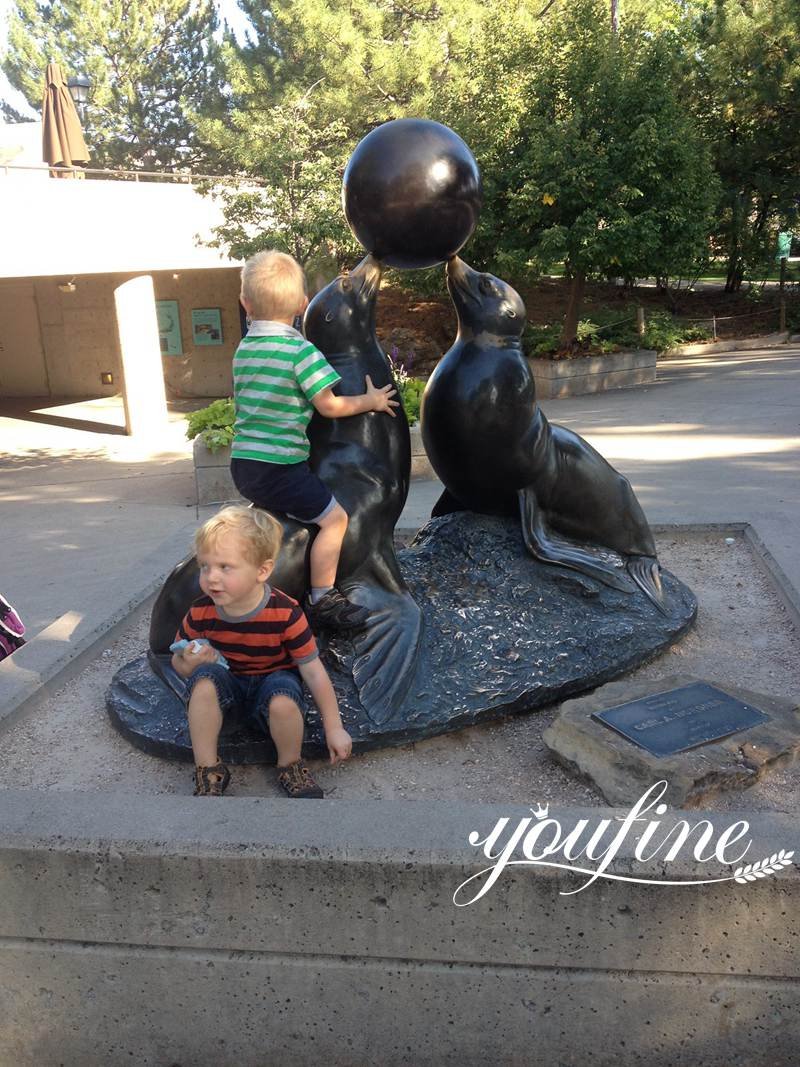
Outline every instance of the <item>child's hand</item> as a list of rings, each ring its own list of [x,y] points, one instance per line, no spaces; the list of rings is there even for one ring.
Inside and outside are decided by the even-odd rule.
[[[183,677],[188,677],[199,667],[206,664],[217,662],[217,652],[210,644],[198,641],[191,641],[184,647],[174,649],[172,664],[177,673]]]
[[[343,727],[335,727],[326,732],[326,740],[330,755],[330,763],[334,765],[350,757],[352,750],[352,740],[350,736]]]
[[[372,382],[368,374],[365,379],[366,384],[365,393],[370,399],[372,403],[372,410],[379,412],[386,412],[395,418],[395,412],[391,409],[399,406],[399,402],[390,398],[396,395],[396,390],[394,386],[390,384],[380,388],[375,387]]]
[[[202,665],[216,663],[218,658],[216,650],[209,644],[193,642],[183,651],[184,662],[191,666],[192,671]]]

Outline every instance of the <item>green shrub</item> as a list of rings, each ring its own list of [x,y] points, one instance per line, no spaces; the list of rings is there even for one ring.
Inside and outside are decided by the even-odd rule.
[[[409,377],[403,382],[397,382],[398,390],[410,425],[419,420],[421,398],[427,382],[419,378]]]
[[[711,335],[709,329],[702,325],[681,322],[665,311],[647,312],[645,332],[642,338],[638,337],[636,325],[636,305],[631,305],[625,309],[613,308],[600,308],[592,312],[592,319],[580,319],[577,328],[578,349],[576,355],[595,352],[609,354],[622,348],[644,348],[662,351],[680,343],[707,340]],[[558,350],[562,328],[560,324],[537,326],[528,324],[522,338],[523,349],[528,357],[548,358]]]
[[[397,346],[392,346],[391,351],[387,353],[394,382],[410,425],[419,420],[420,401],[426,385],[426,380],[412,376],[409,372],[415,361],[415,354],[412,350],[406,357],[401,357]]]
[[[553,324],[538,326],[527,324],[522,336],[522,344],[525,355],[531,358],[545,357],[557,350],[562,329],[560,324]]]
[[[636,347],[638,340],[636,332],[636,315],[635,306],[625,310],[602,308],[592,313],[592,320],[584,319],[579,321],[576,332],[579,345],[578,355],[591,351],[598,351],[603,354],[608,354],[622,347]],[[527,325],[522,338],[523,350],[527,356],[535,358],[546,358],[557,351],[561,337],[562,325],[558,323],[541,326]]]
[[[664,351],[679,344],[707,340],[711,335],[710,331],[702,325],[682,323],[667,312],[662,311],[649,313],[646,319],[646,327],[642,342],[643,347],[660,351]]]
[[[233,439],[235,415],[233,398],[216,400],[206,407],[191,413],[187,423],[186,437],[191,440],[199,435],[205,445],[211,452],[215,452],[230,445]]]

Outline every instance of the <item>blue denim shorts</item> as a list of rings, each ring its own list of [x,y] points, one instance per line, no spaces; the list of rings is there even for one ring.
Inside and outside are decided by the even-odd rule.
[[[231,714],[243,716],[268,734],[269,706],[272,698],[279,695],[286,695],[297,704],[303,717],[305,713],[305,701],[299,672],[293,669],[275,671],[266,675],[237,675],[217,664],[212,663],[198,667],[186,680],[187,704],[194,687],[201,678],[208,678],[213,682],[224,718]]]

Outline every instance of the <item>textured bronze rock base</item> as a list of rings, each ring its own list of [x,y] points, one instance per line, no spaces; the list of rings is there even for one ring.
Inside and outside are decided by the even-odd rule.
[[[353,736],[355,751],[406,743],[505,715],[531,710],[596,687],[646,661],[680,637],[693,622],[697,606],[693,593],[667,571],[663,576],[668,615],[661,614],[643,594],[618,592],[570,570],[533,561],[524,547],[518,521],[463,512],[430,521],[398,557],[405,580],[424,613],[425,627],[415,676],[405,700],[389,721],[378,725],[371,721],[359,702],[351,676],[352,644],[342,637],[321,645],[339,698],[344,724]],[[192,758],[181,699],[153,673],[144,654],[115,675],[106,700],[112,721],[138,748],[170,758]],[[275,762],[273,744],[244,726],[232,724],[221,740],[220,757],[227,762]],[[311,756],[325,752],[320,720],[314,709],[307,719],[306,753]]]
[[[593,713],[629,701],[694,683],[700,680],[683,674],[657,680],[630,682],[624,680],[607,685],[596,693],[566,702],[551,726],[544,731],[543,740],[557,760],[595,785],[610,804],[628,807],[657,781],[666,780],[670,785],[663,802],[675,807],[698,807],[720,791],[750,786],[771,771],[794,761],[800,749],[800,709],[796,703],[725,685],[713,684],[737,699],[764,711],[770,717],[767,721],[717,741],[666,757],[656,757],[591,717]]]

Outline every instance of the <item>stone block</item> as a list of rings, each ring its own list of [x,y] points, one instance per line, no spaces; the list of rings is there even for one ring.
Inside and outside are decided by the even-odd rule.
[[[652,1067],[774,1067],[797,1059],[798,945],[794,927],[800,881],[794,866],[752,885],[654,886],[611,880],[566,897],[580,882],[576,875],[550,868],[508,867],[489,894],[467,907],[453,906],[454,888],[487,864],[467,842],[472,831],[487,832],[499,817],[531,816],[527,806],[349,800],[300,805],[260,798],[226,798],[207,813],[189,796],[138,796],[8,789],[0,809],[0,1006],[4,1021],[4,1061],[25,1067],[99,1063],[283,1065],[379,1063],[382,1067],[480,1067],[492,1047],[498,1064],[609,1065],[646,1063]],[[798,847],[796,819],[774,813],[750,821],[756,857]],[[614,872],[663,877],[659,862],[635,863],[628,842],[613,863]],[[567,833],[582,819],[615,818],[615,810],[563,809],[558,815]],[[685,855],[669,873],[675,878],[708,878],[710,868]]]
[[[213,452],[208,449],[198,436],[194,441],[193,449],[197,495],[197,505],[202,506],[230,502],[237,502],[243,499],[235,488],[230,473],[231,451],[229,447]]]
[[[666,780],[670,786],[665,799],[674,806],[696,807],[723,790],[748,787],[774,769],[795,761],[800,750],[800,709],[796,703],[746,691],[729,685],[721,688],[732,696],[765,712],[770,720],[725,738],[667,757],[656,757],[592,717],[593,713],[630,701],[694,683],[700,680],[683,674],[665,678],[633,682],[625,679],[606,685],[592,694],[567,701],[551,726],[543,732],[543,740],[558,761],[594,784],[610,804],[631,805],[657,781]]]

